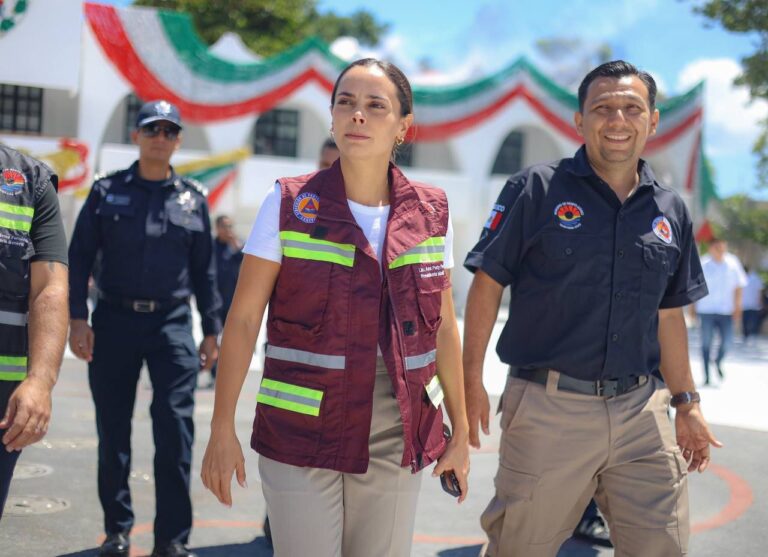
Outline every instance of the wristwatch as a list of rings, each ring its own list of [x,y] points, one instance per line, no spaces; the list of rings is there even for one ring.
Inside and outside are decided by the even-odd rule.
[[[700,402],[700,394],[694,391],[692,392],[682,392],[674,395],[671,399],[670,403],[672,407],[675,407],[696,402]]]

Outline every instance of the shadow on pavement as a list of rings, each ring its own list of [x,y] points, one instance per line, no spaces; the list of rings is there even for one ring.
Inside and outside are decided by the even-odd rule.
[[[558,553],[558,557],[596,557],[600,554],[600,550],[588,544],[572,539],[568,539],[563,545]],[[437,553],[437,557],[477,557],[482,547],[481,545],[468,546],[444,550]]]
[[[437,557],[477,557],[483,545],[474,545],[472,546],[468,546],[444,550],[437,553]]]
[[[204,547],[193,547],[191,548],[198,557],[273,557],[273,551],[263,536],[255,538],[253,541],[247,543],[219,545]],[[93,548],[76,552],[59,555],[58,557],[97,557],[98,548]]]

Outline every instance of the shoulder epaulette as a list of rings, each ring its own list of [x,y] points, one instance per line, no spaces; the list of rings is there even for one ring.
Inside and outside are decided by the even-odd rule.
[[[94,176],[94,183],[95,183],[106,178],[110,178],[116,175],[125,171],[125,169],[118,169],[120,170],[115,170],[108,172],[103,173],[99,173]]]
[[[207,197],[209,192],[208,188],[205,187],[202,183],[195,179],[184,176],[181,178],[184,184],[192,188],[205,197]]]

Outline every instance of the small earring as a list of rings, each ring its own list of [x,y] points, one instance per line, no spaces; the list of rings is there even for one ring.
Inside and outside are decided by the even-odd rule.
[[[402,137],[398,137],[395,139],[395,143],[396,147],[400,147],[404,142],[404,140]]]
[[[334,132],[333,128],[329,128],[331,129],[329,131],[331,136],[334,137]]]

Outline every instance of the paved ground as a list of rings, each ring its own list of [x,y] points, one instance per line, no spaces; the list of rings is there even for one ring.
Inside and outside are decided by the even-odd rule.
[[[54,421],[47,439],[23,452],[12,487],[6,516],[0,524],[0,553],[3,557],[50,556],[85,557],[94,555],[102,531],[100,510],[96,494],[96,436],[84,364],[67,357],[55,393]],[[768,452],[768,416],[765,399],[768,388],[768,340],[764,339],[756,347],[735,346],[722,385],[703,389],[704,409],[725,448],[716,453],[711,472],[690,478],[692,530],[691,556],[765,556],[768,543],[768,482],[763,468]],[[226,556],[271,556],[260,531],[265,504],[260,493],[255,453],[247,454],[249,489],[235,488],[235,503],[230,510],[219,505],[200,483],[199,472],[213,401],[212,390],[198,390],[196,416],[197,431],[192,488],[196,521],[191,543],[201,557]],[[472,455],[471,496],[461,508],[440,490],[438,480],[424,478],[413,556],[475,557],[484,538],[477,520],[491,494],[497,459],[497,429],[482,449]],[[133,533],[134,555],[147,555],[152,547],[151,525],[154,502],[151,464],[153,451],[148,407],[152,393],[145,378],[141,381],[135,415],[132,487],[138,525]],[[236,416],[241,440],[247,443],[259,377],[258,370],[249,375]],[[614,552],[571,541],[562,548],[560,557],[610,556]],[[488,389],[498,394],[505,370],[490,355],[487,376]],[[695,330],[691,335],[694,371],[700,378]],[[41,510],[53,511],[59,502],[66,508],[45,514],[29,513],[39,502]],[[36,497],[52,499],[40,502]]]

